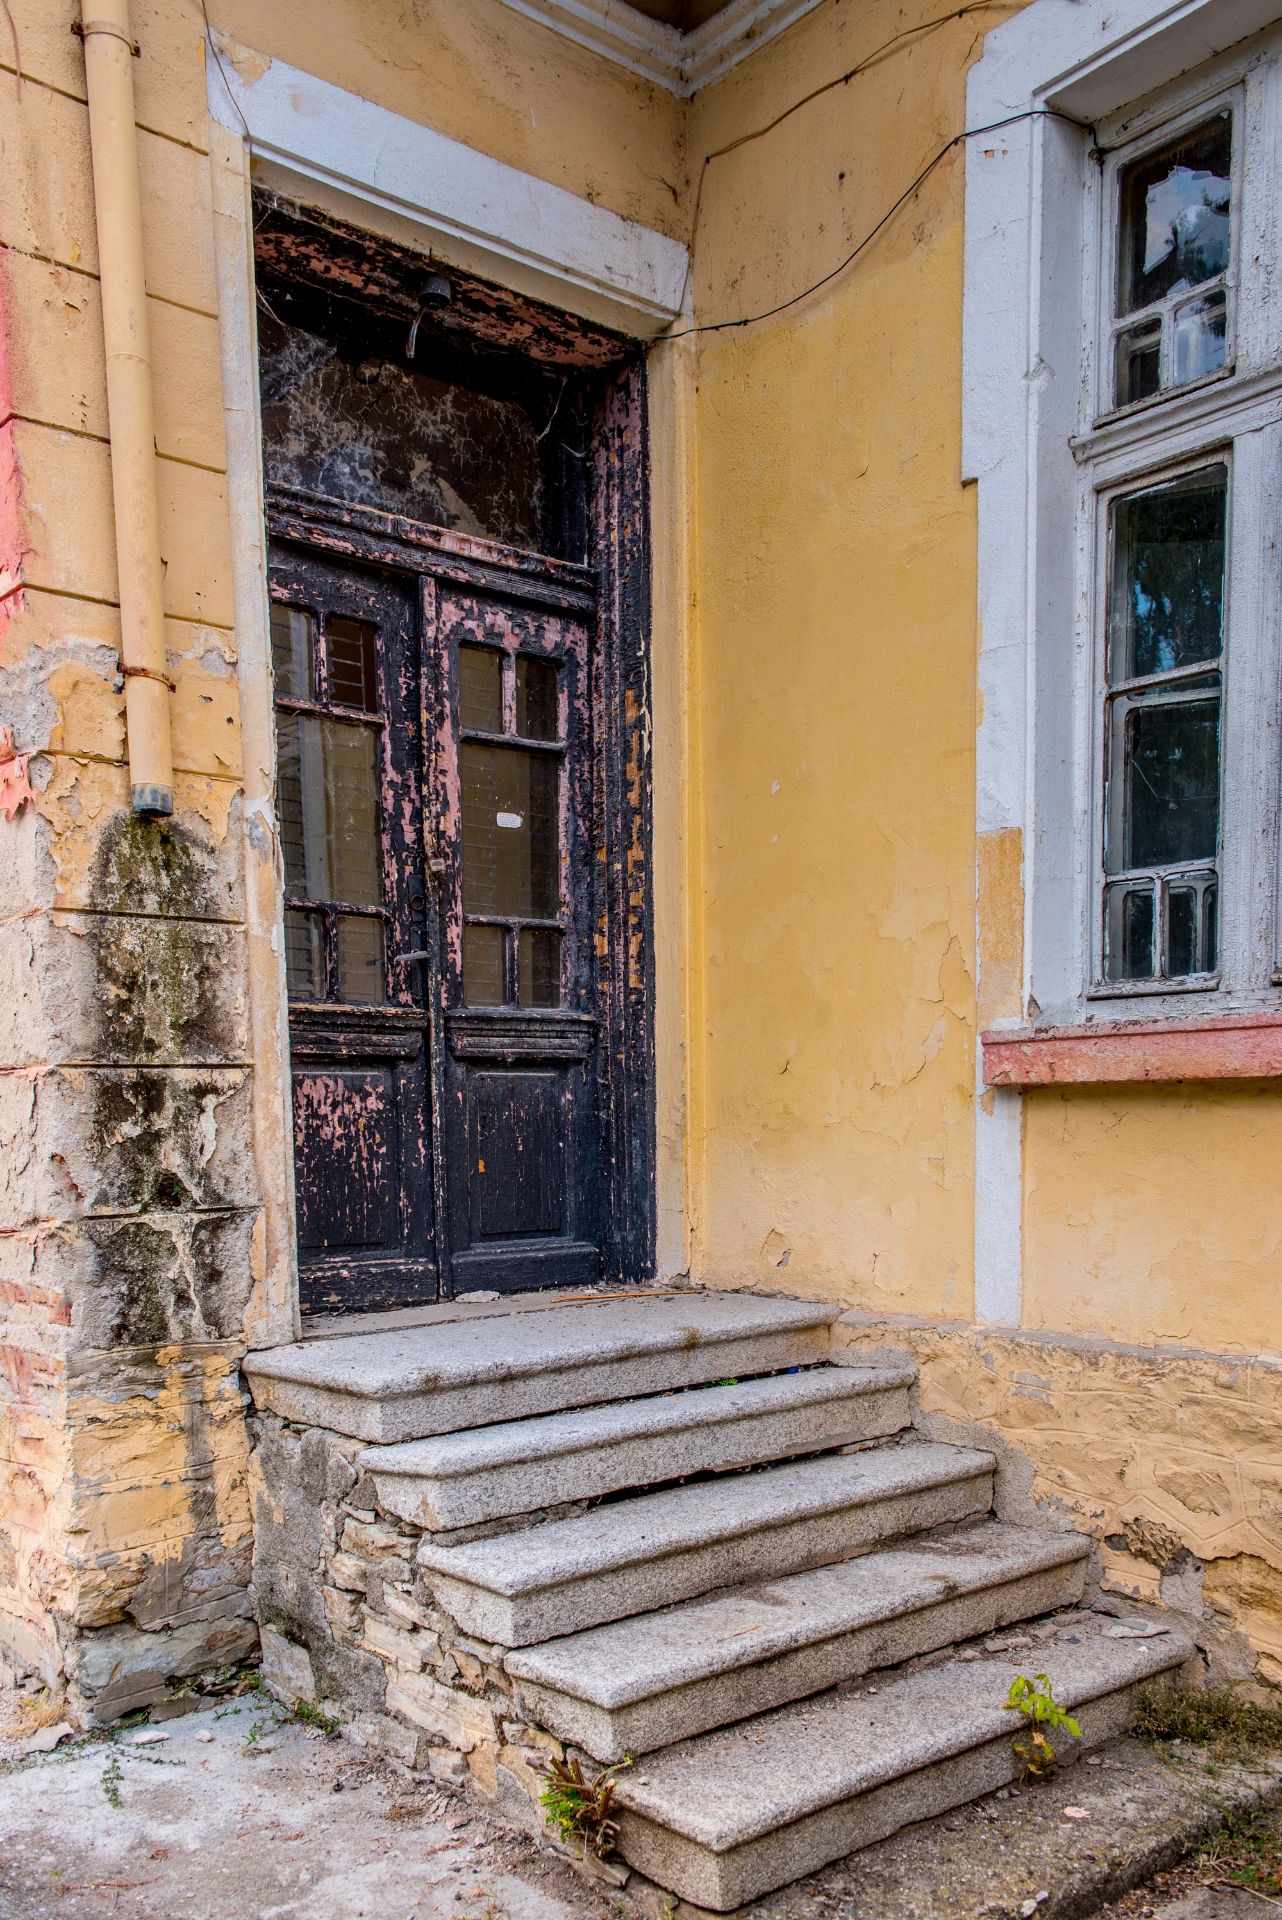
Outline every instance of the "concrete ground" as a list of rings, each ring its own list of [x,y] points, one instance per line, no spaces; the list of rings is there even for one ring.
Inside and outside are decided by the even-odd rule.
[[[251,1695],[177,1719],[29,1756],[0,1771],[0,1920],[466,1920],[662,1920],[672,1904],[634,1880],[625,1894],[591,1883],[564,1858],[496,1821],[462,1790],[422,1781],[342,1737],[330,1737],[281,1718],[272,1704]],[[1023,1794],[1008,1792],[910,1830],[758,1902],[741,1920],[1076,1920],[1097,1913],[1119,1920],[1264,1920],[1282,1901],[1219,1884],[1234,1868],[1229,1855],[1175,1865],[1219,1821],[1276,1799],[1282,1768],[1212,1768],[1198,1751],[1163,1756],[1126,1741]],[[1125,1890],[1156,1873],[1159,1879],[1138,1893]],[[675,1920],[700,1920],[693,1909],[680,1909]]]
[[[462,1791],[423,1783],[341,1737],[329,1738],[277,1718],[270,1706],[244,1697],[213,1709],[28,1760],[0,1777],[0,1916],[8,1920],[362,1920],[609,1920],[611,1905],[572,1866],[527,1838],[489,1821]],[[159,1732],[166,1738],[136,1746],[138,1737]]]

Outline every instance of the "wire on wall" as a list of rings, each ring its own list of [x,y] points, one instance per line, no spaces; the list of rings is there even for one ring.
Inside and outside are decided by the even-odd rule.
[[[828,272],[796,293],[769,307],[739,317],[693,324],[658,336],[656,345],[696,335],[744,328],[774,317],[797,305],[841,276],[858,258],[911,199],[950,153],[970,139],[995,132],[1022,122],[1038,119],[1056,119],[1094,137],[1095,127],[1053,107],[1023,111],[978,127],[965,129],[953,136],[940,147],[891,205],[843,259]]]

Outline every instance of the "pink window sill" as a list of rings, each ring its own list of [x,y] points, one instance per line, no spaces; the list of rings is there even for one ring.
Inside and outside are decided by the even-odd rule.
[[[1243,1014],[1099,1023],[1090,1025],[993,1030],[981,1034],[985,1085],[1018,1087],[1089,1083],[1282,1078],[1282,1011]]]

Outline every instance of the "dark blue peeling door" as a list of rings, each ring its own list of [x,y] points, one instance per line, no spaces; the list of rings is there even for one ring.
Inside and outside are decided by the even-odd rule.
[[[418,1304],[446,1294],[590,1284],[602,1273],[603,1102],[600,1067],[600,792],[594,769],[590,578],[583,569],[505,564],[502,550],[434,566],[425,551],[410,574],[280,540],[273,550],[271,587],[300,1282],[304,1312],[333,1313]]]

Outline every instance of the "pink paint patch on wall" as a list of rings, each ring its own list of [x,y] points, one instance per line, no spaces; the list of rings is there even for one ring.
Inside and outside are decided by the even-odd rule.
[[[37,805],[38,797],[28,778],[29,754],[16,751],[11,728],[0,727],[0,812],[4,813],[7,820],[12,821],[20,808],[25,804]]]

